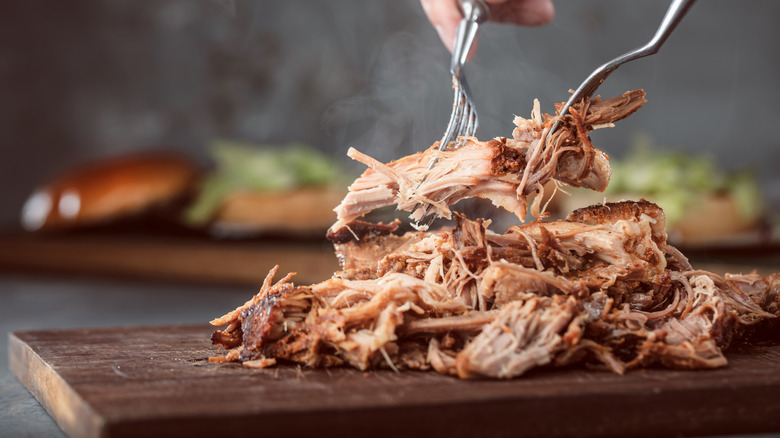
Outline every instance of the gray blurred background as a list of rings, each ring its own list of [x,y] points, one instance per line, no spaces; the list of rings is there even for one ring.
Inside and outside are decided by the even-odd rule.
[[[450,106],[449,56],[416,0],[247,1],[213,0],[162,0],[156,1],[102,0],[62,2],[10,1],[0,4],[0,228],[17,227],[20,206],[36,185],[78,163],[135,150],[164,147],[182,150],[205,162],[207,142],[215,138],[230,138],[263,144],[308,143],[342,159],[350,145],[385,161],[425,148],[440,137],[447,122]],[[649,94],[646,107],[616,128],[593,133],[593,144],[618,158],[638,133],[649,134],[661,146],[713,154],[726,169],[753,166],[760,174],[768,198],[776,204],[780,196],[780,141],[774,131],[780,122],[778,75],[780,71],[780,2],[765,0],[746,1],[708,0],[697,3],[658,55],[621,67],[599,91],[607,97],[641,87]],[[649,40],[668,5],[668,1],[580,0],[555,2],[557,14],[553,24],[539,29],[490,24],[482,29],[479,51],[466,68],[481,118],[480,138],[511,135],[513,115],[529,116],[534,97],[548,113],[598,65]]]

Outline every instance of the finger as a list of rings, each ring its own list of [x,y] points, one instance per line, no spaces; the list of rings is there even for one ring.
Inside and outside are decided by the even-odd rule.
[[[421,5],[429,20],[434,27],[442,41],[451,53],[453,49],[453,44],[458,24],[462,16],[454,0],[421,0]]]
[[[540,26],[550,23],[554,17],[554,6],[551,0],[485,0],[489,7],[490,11],[490,20],[497,22],[510,23],[527,26]]]

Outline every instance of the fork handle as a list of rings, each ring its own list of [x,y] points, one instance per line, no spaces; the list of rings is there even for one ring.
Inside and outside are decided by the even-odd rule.
[[[459,0],[458,4],[461,12],[463,14],[464,18],[481,23],[485,21],[489,18],[489,10],[486,4],[483,0]]]
[[[457,28],[450,68],[450,72],[455,76],[459,76],[463,66],[466,62],[473,43],[476,37],[479,25],[488,19],[489,15],[489,11],[487,5],[481,0],[459,0],[458,4],[463,16]]]
[[[629,52],[599,67],[582,85],[588,84],[591,86],[580,88],[570,100],[570,103],[574,103],[586,97],[591,97],[595,91],[607,77],[619,67],[624,64],[631,61],[655,54],[665,42],[676,27],[696,0],[673,0],[666,12],[652,39],[643,46],[635,50]]]
[[[647,44],[616,59],[601,67],[603,69],[613,71],[622,64],[657,53],[662,46],[696,0],[673,0],[667,10],[662,20],[653,37]]]
[[[658,52],[673,31],[696,0],[673,0],[663,18],[662,21],[652,39],[642,47],[627,53],[603,65],[584,82],[590,85],[584,88],[571,99],[572,103],[580,100],[586,97],[591,97],[607,77],[619,67],[624,64],[631,61],[652,55]],[[598,77],[598,81],[590,80]]]
[[[586,97],[591,97],[608,76],[623,64],[641,58],[657,53],[661,47],[695,1],[696,0],[673,0],[670,5],[653,37],[648,43],[641,47],[616,58],[600,67],[589,76],[575,92],[562,110],[560,114],[565,115],[569,107],[574,103]]]
[[[652,40],[645,46],[649,52],[642,56],[646,56],[657,52],[682,19],[689,9],[696,0],[674,0],[669,7]]]
[[[570,107],[584,98],[591,97],[608,76],[623,64],[644,57],[657,53],[660,48],[696,0],[673,0],[670,5],[652,39],[644,46],[626,53],[604,64],[591,73],[588,77],[575,91],[565,104],[559,113],[559,117],[541,140],[542,146],[560,124],[561,118],[566,115]]]

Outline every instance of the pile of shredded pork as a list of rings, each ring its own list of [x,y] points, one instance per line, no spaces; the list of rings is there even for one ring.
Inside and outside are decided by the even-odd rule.
[[[322,283],[303,286],[291,283],[292,273],[274,282],[276,268],[271,270],[258,293],[244,305],[210,323],[226,327],[213,333],[212,342],[228,350],[211,362],[239,362],[248,367],[263,368],[281,362],[318,367],[349,365],[363,370],[375,368],[433,370],[463,378],[481,377],[513,378],[535,367],[580,364],[605,368],[621,374],[630,369],[655,365],[688,369],[721,367],[728,363],[722,351],[749,326],[780,314],[780,273],[764,278],[755,274],[722,276],[692,268],[685,256],[667,243],[664,212],[655,204],[642,200],[592,206],[572,212],[565,220],[529,222],[499,235],[488,230],[489,220],[471,220],[448,209],[459,198],[482,196],[524,218],[527,196],[538,192],[547,180],[604,190],[610,174],[607,157],[591,145],[586,132],[627,116],[644,103],[644,92],[634,91],[613,99],[585,101],[563,117],[563,127],[543,146],[538,140],[555,118],[540,115],[537,103],[531,120],[517,118],[513,139],[497,139],[482,143],[472,139],[461,148],[445,151],[436,171],[416,192],[413,188],[436,149],[385,165],[353,150],[349,154],[370,166],[337,209],[339,219],[330,231],[342,269]],[[434,232],[397,232],[399,222],[372,224],[356,218],[386,204],[412,211],[417,202],[429,203],[442,217],[455,217],[456,226]]]

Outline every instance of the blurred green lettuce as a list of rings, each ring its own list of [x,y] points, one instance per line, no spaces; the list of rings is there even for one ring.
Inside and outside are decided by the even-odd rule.
[[[313,147],[297,143],[280,146],[259,145],[229,140],[215,140],[208,147],[215,164],[215,170],[202,181],[197,198],[185,213],[185,220],[192,225],[201,225],[209,221],[230,194],[239,191],[274,192],[284,191],[306,186],[323,186],[336,183],[346,183],[347,177],[336,161],[328,157]]]
[[[755,172],[748,170],[728,172],[718,167],[713,158],[707,155],[694,155],[662,149],[654,146],[651,139],[645,135],[637,137],[629,154],[621,160],[611,160],[613,173],[605,195],[615,195],[629,193],[648,197],[664,209],[668,222],[672,224],[682,219],[688,206],[695,206],[701,199],[702,194],[729,195],[736,200],[739,212],[743,219],[750,220],[757,218],[763,211],[762,197]]]

